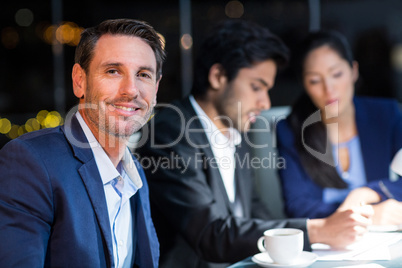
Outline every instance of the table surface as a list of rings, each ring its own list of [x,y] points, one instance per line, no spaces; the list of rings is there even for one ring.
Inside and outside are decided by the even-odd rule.
[[[402,268],[402,239],[400,241],[388,247],[390,252],[391,260],[383,261],[385,260],[379,261],[345,261],[347,260],[340,261],[317,261],[309,266],[306,267],[317,268],[344,267],[348,267],[352,268],[355,265],[362,265],[357,267],[361,268],[366,266],[368,264],[378,264],[384,267],[391,268]],[[258,268],[262,267],[253,262],[250,256],[249,258],[234,264],[227,268]]]
[[[362,265],[367,264],[374,263],[384,266],[382,267],[395,268],[401,268],[402,266],[402,257],[401,257],[387,261],[318,261],[307,267],[316,268],[322,268],[339,267],[358,265]],[[227,268],[260,268],[260,266],[251,261],[251,257],[232,265]]]

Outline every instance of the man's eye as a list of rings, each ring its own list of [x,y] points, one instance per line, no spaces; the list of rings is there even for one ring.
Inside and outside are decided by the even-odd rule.
[[[142,78],[151,78],[151,77],[148,73],[142,72],[143,73],[139,73],[138,76]]]
[[[259,91],[261,88],[255,85],[251,85],[253,91]]]
[[[109,69],[111,70],[107,70],[107,73],[112,74],[117,74],[118,72],[118,71],[114,69]]]
[[[312,85],[318,84],[320,81],[318,80],[309,80],[308,83]]]

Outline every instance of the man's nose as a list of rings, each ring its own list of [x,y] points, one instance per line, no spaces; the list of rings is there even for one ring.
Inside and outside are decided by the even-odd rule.
[[[139,91],[137,83],[137,78],[135,75],[132,75],[124,77],[123,82],[122,82],[120,91],[122,95],[126,95],[130,97],[135,98],[138,96]]]
[[[271,105],[270,97],[269,97],[268,93],[264,92],[266,93],[262,93],[260,98],[259,99],[258,105],[258,109],[262,110],[266,110],[270,109]]]

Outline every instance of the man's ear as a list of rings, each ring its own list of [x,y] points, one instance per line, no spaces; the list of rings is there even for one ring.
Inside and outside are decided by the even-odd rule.
[[[83,98],[85,93],[86,87],[87,86],[86,83],[87,79],[86,78],[86,73],[78,63],[77,63],[73,65],[72,75],[73,87],[74,95],[78,98]]]
[[[213,65],[212,65],[209,71],[208,79],[209,81],[210,87],[214,90],[218,90],[226,88],[227,80],[226,74],[221,64],[217,63]]]

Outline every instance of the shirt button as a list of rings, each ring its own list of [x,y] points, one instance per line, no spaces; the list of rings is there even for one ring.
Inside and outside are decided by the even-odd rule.
[[[123,246],[123,244],[124,244],[122,240],[119,241],[119,246]]]

